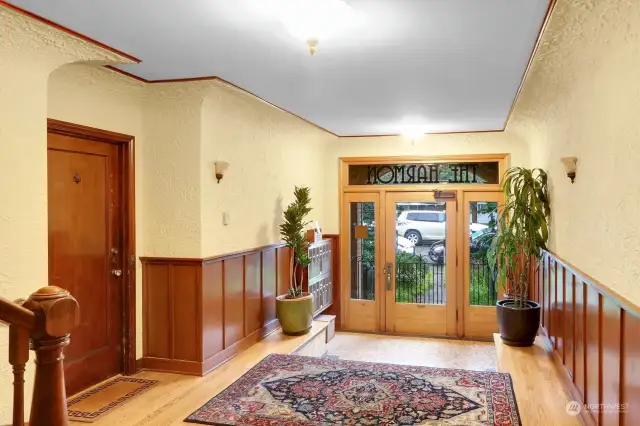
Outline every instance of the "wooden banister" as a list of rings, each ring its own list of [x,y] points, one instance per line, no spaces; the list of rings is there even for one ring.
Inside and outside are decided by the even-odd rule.
[[[0,320],[11,325],[15,325],[24,328],[28,330],[32,330],[35,324],[35,316],[33,312],[19,305],[4,298],[0,297]]]
[[[65,290],[50,286],[42,288],[30,296],[22,305],[0,298],[0,320],[10,324],[9,352],[9,361],[13,368],[14,384],[13,426],[24,426],[24,376],[25,366],[28,360],[29,341],[32,350],[36,353],[34,390],[29,425],[34,426],[68,426],[63,361],[63,348],[69,344],[70,332],[79,323],[79,309],[77,301]]]
[[[25,367],[29,357],[29,331],[16,325],[10,325],[9,342],[9,361],[12,367],[14,377],[13,408],[13,426],[24,426],[24,377]]]

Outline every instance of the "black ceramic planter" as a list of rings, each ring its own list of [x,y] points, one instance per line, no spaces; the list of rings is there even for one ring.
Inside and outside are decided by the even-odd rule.
[[[509,305],[514,303],[512,299],[502,300],[497,302],[497,318],[502,340],[506,345],[524,347],[533,345],[540,323],[540,315],[541,309],[539,303],[532,301],[527,301],[528,307],[524,308],[515,308]]]

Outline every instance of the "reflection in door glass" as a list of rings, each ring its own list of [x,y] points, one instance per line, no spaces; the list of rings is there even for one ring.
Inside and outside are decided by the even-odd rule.
[[[412,203],[396,203],[396,302],[401,303],[436,304],[446,304],[446,202],[414,202]]]
[[[354,202],[349,204],[350,214],[350,230],[351,294],[351,299],[375,300],[375,204],[372,202]]]
[[[497,282],[497,273],[491,270],[488,263],[487,254],[495,236],[497,225],[497,202],[487,202],[475,201],[470,203],[469,207],[470,215],[470,240],[469,244],[470,260],[470,271],[469,275],[470,279],[470,305],[495,305],[497,300],[498,287]]]

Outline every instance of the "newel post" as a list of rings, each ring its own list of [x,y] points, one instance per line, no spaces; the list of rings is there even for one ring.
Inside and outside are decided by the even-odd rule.
[[[64,361],[63,348],[69,344],[71,330],[76,327],[79,322],[79,309],[77,301],[65,290],[57,287],[49,286],[43,288],[32,294],[23,306],[33,312],[36,317],[36,325],[30,335],[30,342],[31,348],[36,354],[35,365],[36,363],[34,389],[29,425],[34,426],[64,426],[68,425],[63,359]]]

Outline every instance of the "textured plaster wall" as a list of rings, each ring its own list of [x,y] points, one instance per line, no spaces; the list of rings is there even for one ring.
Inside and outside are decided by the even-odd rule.
[[[430,135],[425,135],[413,142],[403,137],[339,138],[332,144],[326,155],[326,169],[324,173],[325,195],[325,233],[339,233],[339,201],[338,174],[340,157],[398,156],[409,155],[434,156],[443,155],[486,154],[507,153],[511,155],[511,165],[528,165],[529,150],[526,144],[520,140],[517,135],[497,132],[481,133]]]
[[[297,186],[310,186],[313,210],[307,219],[323,222],[326,211],[324,187],[329,173],[325,170],[324,155],[335,137],[295,117],[220,82],[214,82],[205,99],[202,114],[203,129],[201,162],[202,214],[202,256],[208,256],[280,242],[278,226],[281,222],[283,209],[293,200],[293,188]],[[213,162],[217,160],[227,161],[232,165],[219,185],[214,178]],[[223,226],[222,213],[229,212],[230,224]]]
[[[102,63],[127,62],[123,58],[25,17],[0,6],[0,296],[12,300],[27,296],[38,288],[47,284],[47,168],[46,144],[47,88],[49,73],[66,64],[81,61],[96,61]],[[0,424],[10,423],[12,378],[7,360],[8,328],[0,324]],[[26,407],[30,406],[33,366],[32,362],[27,366]]]
[[[188,83],[154,84],[147,86],[145,96],[143,112],[143,125],[146,143],[141,154],[144,158],[143,178],[145,183],[144,200],[145,217],[143,222],[143,230],[145,237],[145,255],[150,256],[181,257],[201,258],[200,177],[201,113],[203,100],[209,81]]]
[[[144,150],[142,110],[145,84],[93,64],[70,64],[59,68],[50,74],[48,88],[48,117],[60,120],[97,128],[135,136],[134,148],[138,154]],[[136,205],[136,255],[144,253],[144,237],[143,226],[146,215],[143,197],[144,155],[135,155],[136,179],[135,183]],[[136,325],[137,347],[137,355],[142,356],[142,269],[138,259],[136,263],[137,309]]]
[[[559,0],[550,21],[507,130],[520,136],[529,144],[533,165],[547,169],[550,176],[553,225],[551,235],[551,250],[637,304],[640,303],[640,225],[640,180],[637,173],[640,160],[640,42],[640,1],[612,0]],[[566,177],[560,159],[565,156],[578,156],[577,178],[573,186]]]

